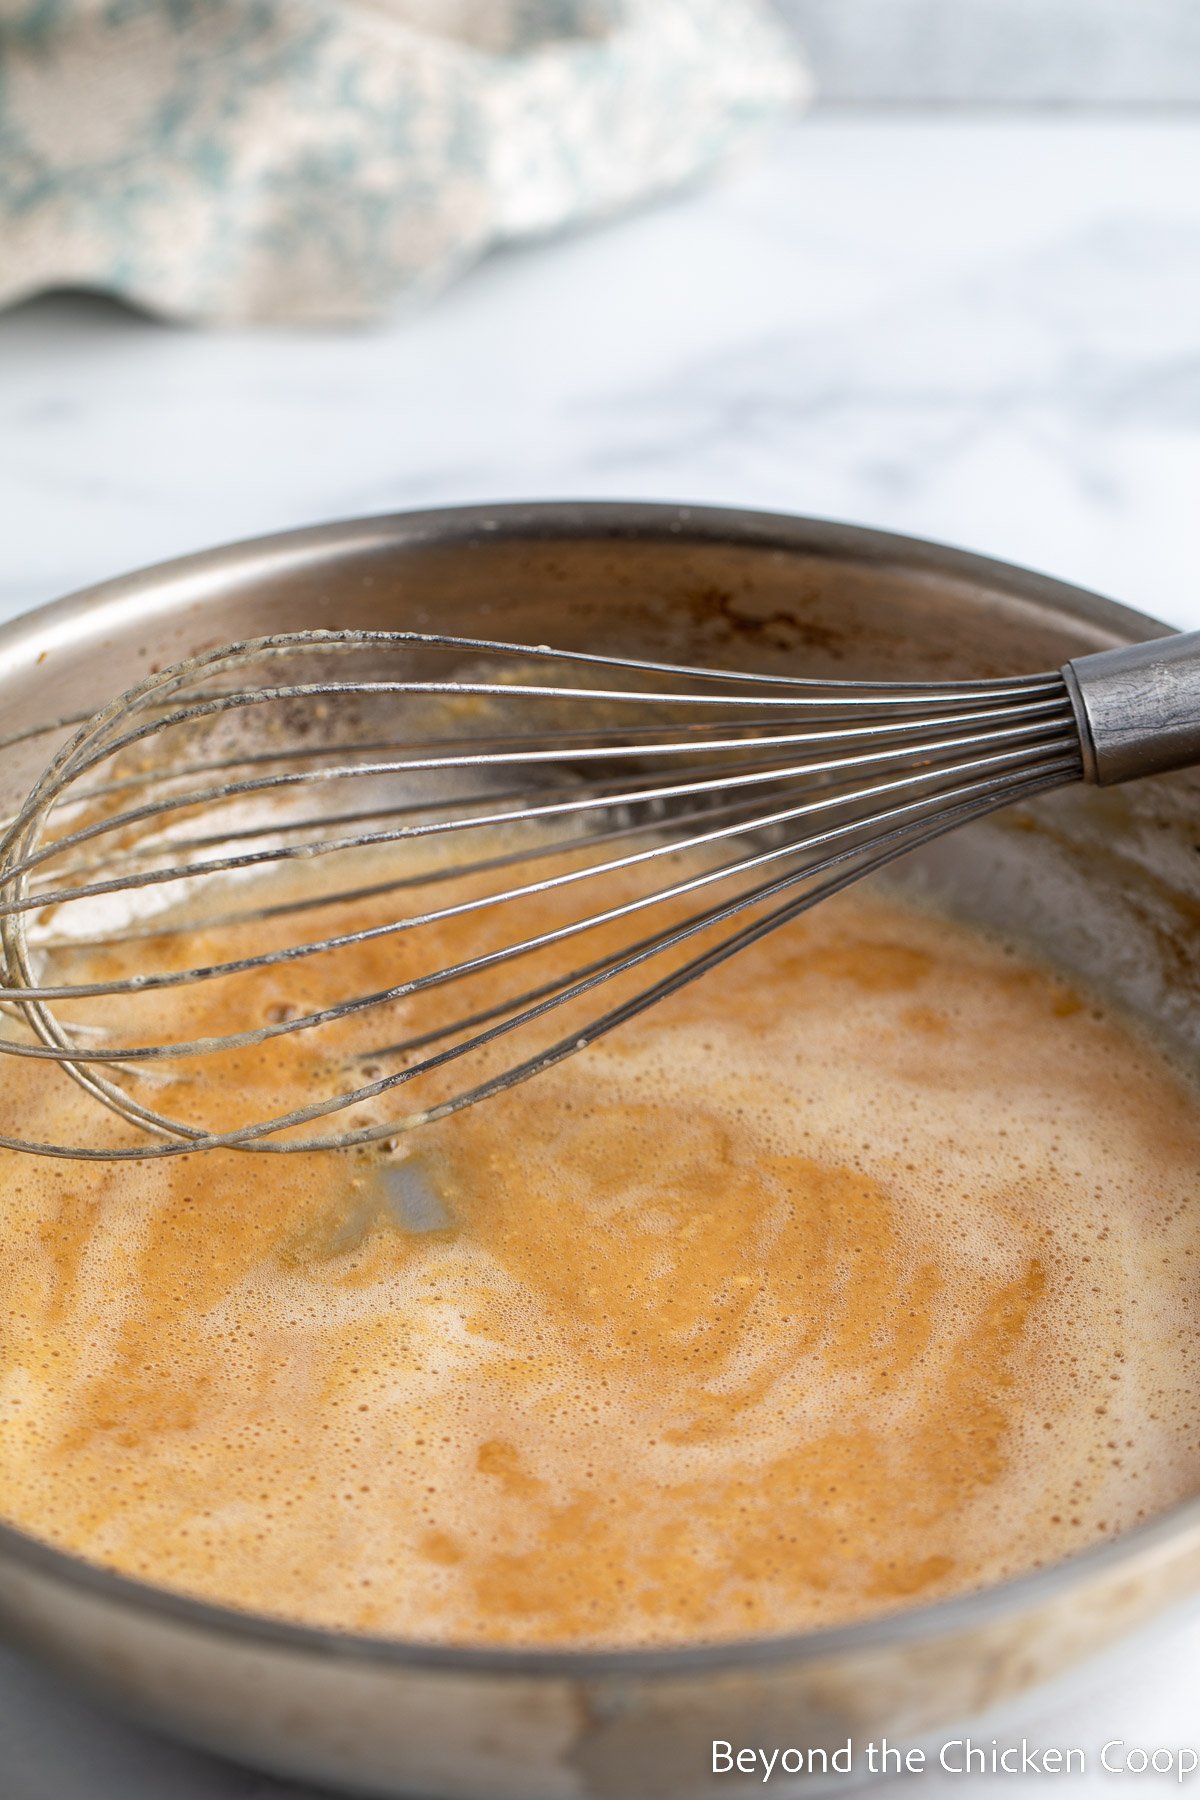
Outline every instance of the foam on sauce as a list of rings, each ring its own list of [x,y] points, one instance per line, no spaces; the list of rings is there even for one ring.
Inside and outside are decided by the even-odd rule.
[[[194,1595],[312,1623],[459,1643],[651,1645],[834,1624],[930,1600],[1065,1557],[1167,1507],[1200,1484],[1199,1108],[1151,1044],[1058,979],[978,935],[873,894],[842,896],[539,1080],[404,1141],[395,1156],[210,1154],[150,1165],[79,1165],[0,1155],[0,1512],[13,1523],[76,1554]],[[5,1067],[26,1126],[115,1130],[52,1069]],[[260,1064],[239,1064],[237,1086],[253,1100]],[[302,1038],[280,1040],[272,1057],[303,1056]]]

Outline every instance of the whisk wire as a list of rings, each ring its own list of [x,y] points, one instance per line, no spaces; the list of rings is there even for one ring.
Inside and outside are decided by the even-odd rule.
[[[29,1032],[0,1035],[0,1053],[54,1063],[134,1132],[133,1142],[60,1144],[0,1137],[3,1145],[103,1161],[221,1147],[276,1152],[368,1145],[499,1092],[602,1036],[824,898],[958,825],[1082,775],[1077,716],[1062,674],[939,683],[858,682],[722,670],[425,633],[285,633],[215,649],[147,679],[90,718],[57,721],[69,734],[0,835],[0,938],[3,1010]],[[205,1112],[200,1063],[286,1041],[325,1045],[327,1032],[400,1007],[405,1024],[382,1049],[339,1038],[314,1056],[333,1092],[235,1124],[171,1117],[136,1086],[164,1078]],[[174,992],[191,1004],[212,983],[230,1010],[226,1027],[145,1037],[137,1007]],[[474,1059],[464,1085],[398,1117],[359,1119],[395,1091]],[[341,993],[343,954],[409,943],[399,978]],[[264,975],[310,967],[316,997],[261,1021],[237,1010],[260,1005]],[[557,959],[590,933],[599,945],[494,998],[468,990],[516,963]],[[572,1023],[559,1039],[492,1066],[503,1040],[542,1025],[566,1006]],[[594,1018],[573,1015],[608,983],[640,975],[660,957],[667,967]],[[292,659],[366,658],[370,671],[290,679]],[[290,940],[306,914],[336,908],[366,911],[366,921]],[[217,943],[228,932],[233,952],[148,966],[145,956]],[[462,984],[465,1000],[410,1019],[412,1005]],[[481,937],[466,957],[439,948],[466,925]],[[444,904],[402,903],[399,897],[449,883]],[[63,959],[100,956],[116,969],[62,971]],[[754,917],[688,957],[686,947],[749,913]],[[620,934],[656,909],[666,921],[626,942]],[[351,1115],[332,1133],[297,1135],[335,1114]],[[399,1060],[402,1066],[363,1081],[365,1067]],[[428,667],[439,656],[453,659],[448,676]],[[323,806],[358,783],[362,794]],[[233,883],[253,884],[240,904]]]

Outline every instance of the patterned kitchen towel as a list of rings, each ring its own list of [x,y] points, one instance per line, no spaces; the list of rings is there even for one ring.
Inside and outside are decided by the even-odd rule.
[[[0,304],[62,285],[100,288],[169,315],[201,320],[345,321],[372,317],[402,293],[436,285],[488,246],[603,215],[709,170],[805,90],[793,47],[763,0],[0,0]]]

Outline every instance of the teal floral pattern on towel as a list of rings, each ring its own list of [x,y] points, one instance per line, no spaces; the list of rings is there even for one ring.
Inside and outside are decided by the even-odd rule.
[[[168,315],[201,320],[337,321],[372,318],[400,296],[432,288],[489,246],[607,214],[710,170],[805,90],[795,52],[761,0],[85,0],[0,0],[0,303],[53,286],[96,287]]]

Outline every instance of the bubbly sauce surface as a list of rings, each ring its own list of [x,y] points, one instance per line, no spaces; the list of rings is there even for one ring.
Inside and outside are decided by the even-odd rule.
[[[199,1155],[150,1165],[83,1165],[0,1155],[0,1514],[80,1556],[194,1595],[322,1625],[465,1644],[661,1644],[826,1626],[928,1601],[1060,1559],[1159,1511],[1200,1485],[1198,1105],[1150,1043],[1054,976],[978,935],[871,893],[829,902],[575,1060],[381,1154]],[[110,1129],[53,1069],[5,1067],[22,1120],[49,1136],[73,1107]],[[239,1099],[252,1101],[267,1062],[246,1058],[236,1070]],[[304,1049],[279,1039],[270,1069]],[[379,978],[366,946],[358,985]]]

